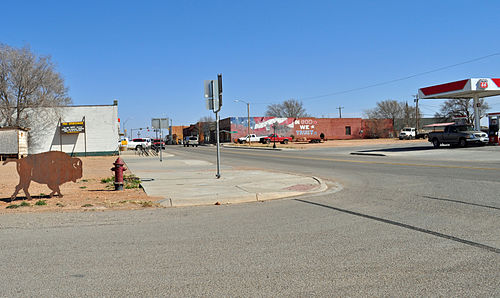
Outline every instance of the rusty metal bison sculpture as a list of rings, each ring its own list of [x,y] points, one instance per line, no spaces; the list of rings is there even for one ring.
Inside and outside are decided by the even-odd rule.
[[[33,181],[42,184],[46,184],[52,191],[50,194],[50,198],[57,193],[59,197],[63,197],[60,191],[59,186],[67,182],[71,181],[75,182],[82,177],[82,161],[78,158],[73,158],[64,152],[56,151],[52,151],[31,155],[22,159],[5,161],[4,165],[9,162],[17,162],[17,170],[20,179],[11,198],[11,201],[15,199],[19,191],[22,189],[28,199],[31,199],[28,189],[32,180]]]

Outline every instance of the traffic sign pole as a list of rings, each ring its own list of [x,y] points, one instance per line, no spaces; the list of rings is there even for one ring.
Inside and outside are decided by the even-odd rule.
[[[220,174],[220,138],[219,115],[219,111],[221,110],[222,102],[222,74],[218,74],[217,80],[204,80],[204,96],[207,100],[207,109],[211,110],[215,113],[216,119],[216,141],[217,163],[217,169],[216,178],[219,179],[221,175]]]

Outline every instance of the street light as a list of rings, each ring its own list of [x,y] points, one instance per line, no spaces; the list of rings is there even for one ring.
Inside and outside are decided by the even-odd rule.
[[[277,124],[278,123],[274,122],[272,127],[273,127],[274,132],[273,137],[274,140],[273,149],[276,149],[276,140],[277,136],[276,135],[276,130]]]
[[[251,103],[238,99],[237,99],[233,101],[236,102],[241,102],[246,103],[247,107],[247,136],[248,142],[250,145],[250,119],[249,114],[250,116],[249,109],[249,104]]]
[[[127,131],[125,126],[128,121],[134,118],[130,117],[128,117],[123,123],[123,129],[125,137],[127,137]]]

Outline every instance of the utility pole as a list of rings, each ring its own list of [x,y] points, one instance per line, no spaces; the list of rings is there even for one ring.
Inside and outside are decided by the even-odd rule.
[[[405,107],[405,126],[408,127],[409,127],[409,112],[408,103],[406,100]]]
[[[415,115],[416,119],[416,131],[418,134],[419,126],[419,109],[418,104],[419,98],[418,94],[414,95],[415,98],[414,101],[416,104],[416,111],[415,109],[416,117]]]
[[[342,118],[342,115],[341,111],[344,107],[339,106],[337,109],[339,110],[339,118]]]

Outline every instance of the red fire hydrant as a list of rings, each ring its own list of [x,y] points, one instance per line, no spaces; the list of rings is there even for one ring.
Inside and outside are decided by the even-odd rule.
[[[118,157],[114,163],[114,167],[110,169],[115,172],[115,177],[115,183],[114,181],[115,190],[123,190],[123,186],[124,182],[123,172],[127,170],[128,169],[124,167],[124,163],[120,156]]]

